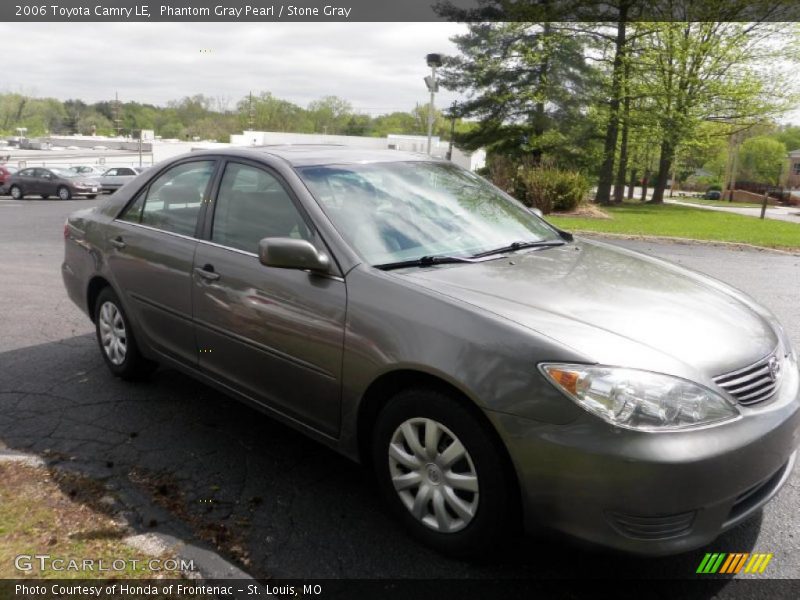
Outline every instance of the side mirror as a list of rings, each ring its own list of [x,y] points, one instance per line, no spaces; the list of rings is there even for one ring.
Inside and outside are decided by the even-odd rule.
[[[281,268],[308,270],[318,272],[327,272],[330,267],[330,260],[327,255],[318,251],[309,241],[293,238],[271,237],[262,239],[259,243],[259,261],[266,266]]]
[[[543,212],[539,209],[535,207],[529,207],[529,211],[535,215],[541,218],[545,218]]]

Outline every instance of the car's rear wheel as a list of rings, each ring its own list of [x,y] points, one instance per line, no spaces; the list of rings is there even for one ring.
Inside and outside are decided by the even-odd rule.
[[[108,367],[114,375],[126,379],[138,379],[150,373],[157,365],[143,357],[136,343],[135,338],[128,319],[116,294],[110,287],[106,287],[100,293],[95,304],[95,313],[96,335],[101,352]]]
[[[401,392],[390,400],[378,416],[374,431],[372,460],[381,492],[390,508],[415,538],[443,553],[455,556],[474,556],[489,553],[516,531],[518,523],[518,503],[515,480],[498,445],[480,418],[453,397],[435,390],[414,389]]]
[[[66,186],[62,186],[60,187],[59,187],[57,192],[60,199],[63,200],[70,200],[72,196],[71,191]]]
[[[23,199],[24,195],[21,188],[15,185],[10,188],[10,195],[11,195],[13,199],[18,200]]]

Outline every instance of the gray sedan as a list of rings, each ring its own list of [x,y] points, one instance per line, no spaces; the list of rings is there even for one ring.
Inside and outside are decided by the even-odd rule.
[[[98,208],[74,213],[67,222],[63,278],[70,297],[94,320],[100,352],[112,374],[128,379],[146,376],[158,363],[187,372],[371,468],[389,508],[416,538],[452,556],[489,552],[516,533],[548,527],[603,546],[648,555],[677,553],[701,546],[754,514],[780,489],[792,471],[800,427],[800,376],[796,355],[775,316],[746,295],[719,282],[651,257],[576,238],[554,227],[481,178],[447,163],[396,151],[374,152],[321,145],[196,152],[155,166]]]

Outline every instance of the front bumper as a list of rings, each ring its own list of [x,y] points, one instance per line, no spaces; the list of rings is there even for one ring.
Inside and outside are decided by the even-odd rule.
[[[529,531],[550,527],[589,542],[636,554],[651,555],[675,554],[701,547],[716,538],[720,533],[744,521],[774,496],[792,473],[796,448],[800,440],[800,373],[794,368],[787,370],[776,396],[760,405],[741,407],[742,418],[722,425],[682,432],[647,433],[615,428],[588,413],[569,425],[556,426],[497,412],[486,411],[508,449],[520,481],[526,526]]]

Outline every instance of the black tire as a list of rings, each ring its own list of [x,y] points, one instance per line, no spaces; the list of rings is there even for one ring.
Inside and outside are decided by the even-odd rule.
[[[11,197],[16,200],[20,200],[24,198],[24,194],[22,190],[19,186],[13,184],[9,190]]]
[[[96,198],[96,194],[89,194],[91,195],[87,195],[86,198],[91,200]]]
[[[41,198],[46,200],[47,199],[50,197],[48,194],[43,194],[42,193]]]
[[[380,491],[389,508],[414,538],[444,554],[457,557],[483,557],[497,550],[520,531],[519,493],[515,475],[500,443],[480,417],[454,397],[433,389],[419,388],[402,391],[392,398],[378,415],[373,432],[371,459]],[[467,468],[472,468],[478,480],[477,506],[472,517],[462,529],[449,532],[437,531],[414,516],[393,486],[389,455],[389,446],[399,426],[410,419],[430,419],[442,425],[458,439],[466,450],[471,461]],[[445,471],[440,471],[440,483],[443,487],[447,481]],[[447,434],[443,434],[439,444],[449,445]],[[466,501],[471,502],[477,497],[466,491]],[[427,510],[435,513],[432,499]],[[451,467],[456,473],[457,463]],[[451,517],[456,514],[449,509]]]
[[[95,303],[94,311],[96,331],[96,337],[102,357],[112,374],[123,379],[130,380],[140,379],[148,375],[156,368],[157,364],[145,358],[141,353],[136,343],[134,334],[126,314],[116,294],[110,287],[106,287],[99,294]],[[110,305],[116,310],[124,327],[125,339],[125,348],[124,357],[120,362],[116,362],[112,359],[103,342],[103,334],[104,320],[101,312],[105,305]]]
[[[71,200],[72,196],[71,190],[65,186],[60,186],[57,191],[59,199],[64,200]]]

